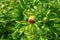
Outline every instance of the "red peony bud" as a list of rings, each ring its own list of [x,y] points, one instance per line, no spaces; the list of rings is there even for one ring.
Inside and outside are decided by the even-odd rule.
[[[34,16],[30,16],[28,22],[31,23],[35,23],[35,17]]]
[[[35,23],[35,22],[32,18],[31,20],[30,18],[29,23]]]

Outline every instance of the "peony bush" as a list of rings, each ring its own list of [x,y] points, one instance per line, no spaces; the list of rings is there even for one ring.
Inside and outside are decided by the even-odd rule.
[[[60,0],[0,0],[0,40],[60,40]]]

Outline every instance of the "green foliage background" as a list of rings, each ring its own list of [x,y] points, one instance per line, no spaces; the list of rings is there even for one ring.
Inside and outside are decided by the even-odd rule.
[[[0,0],[0,40],[60,40],[60,0]],[[28,22],[29,16],[35,16],[35,23],[33,24],[31,24]]]

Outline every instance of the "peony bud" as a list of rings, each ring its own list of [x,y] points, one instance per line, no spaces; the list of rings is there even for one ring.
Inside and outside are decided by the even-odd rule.
[[[35,23],[35,16],[30,16],[28,22],[31,23]]]

